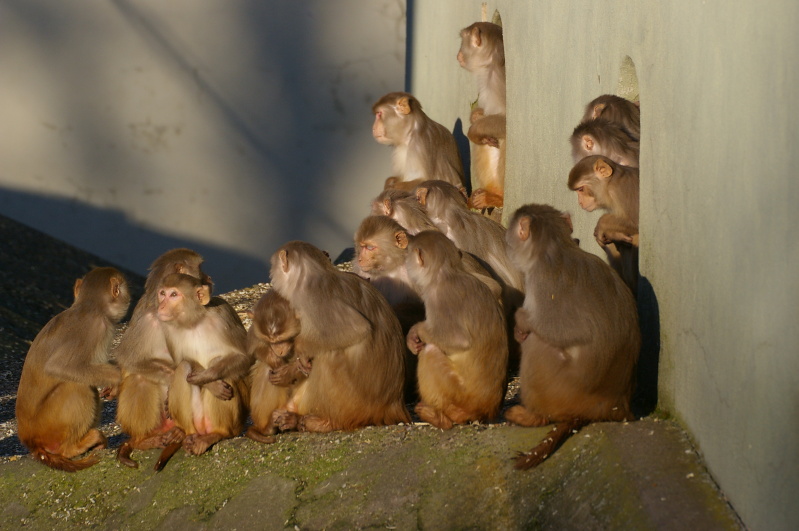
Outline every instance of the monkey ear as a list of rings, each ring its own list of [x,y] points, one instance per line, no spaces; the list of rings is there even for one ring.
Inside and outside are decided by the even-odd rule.
[[[524,216],[519,219],[518,237],[521,241],[525,241],[529,238],[530,234],[530,228],[531,218],[528,216]]]
[[[598,158],[594,165],[594,170],[597,176],[603,179],[607,179],[613,174],[613,169],[604,158]]]
[[[471,45],[474,47],[480,47],[482,43],[482,38],[480,28],[476,27],[472,29],[471,36]]]
[[[287,251],[285,249],[280,251],[279,256],[279,257],[281,264],[282,269],[284,273],[287,273],[289,268],[287,255]]]
[[[206,285],[202,285],[197,288],[196,292],[198,303],[199,301],[201,305],[205,306],[209,303],[211,298],[210,293],[210,288]]]
[[[587,134],[582,136],[581,140],[582,140],[583,147],[585,151],[589,152],[593,151],[594,147],[594,140],[592,136]]]
[[[469,197],[466,188],[462,185],[458,185],[457,187],[463,197],[468,201]]]
[[[405,115],[410,114],[411,110],[410,102],[408,97],[404,96],[397,100],[396,107],[399,113]]]
[[[383,201],[383,206],[386,213],[386,215],[390,215],[391,211],[392,213],[391,203],[390,199],[386,198]]]
[[[397,231],[395,234],[395,238],[397,246],[401,249],[406,249],[408,244],[407,232],[403,231]]]
[[[424,267],[424,259],[422,255],[422,251],[420,248],[416,248],[415,251],[416,259],[419,266]]]
[[[592,118],[595,119],[599,117],[604,109],[606,105],[603,103],[601,103],[594,106],[592,114]]]
[[[561,218],[565,221],[569,228],[571,234],[573,231],[573,225],[570,214],[567,212],[561,212]]]
[[[417,188],[416,193],[416,198],[417,200],[422,206],[426,206],[426,200],[428,193],[428,189],[426,188]]]
[[[255,315],[253,311],[252,310],[248,310],[247,309],[246,314],[250,319],[254,319]]]
[[[115,300],[120,295],[121,287],[120,289],[121,284],[121,281],[117,278],[111,278],[111,290],[112,296]]]
[[[80,289],[81,286],[83,282],[83,278],[78,278],[75,282],[73,289],[73,295],[75,299],[77,299]]]

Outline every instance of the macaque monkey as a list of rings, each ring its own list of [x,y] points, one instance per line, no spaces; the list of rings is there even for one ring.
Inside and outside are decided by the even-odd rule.
[[[461,44],[457,57],[459,65],[473,74],[476,80],[478,92],[477,106],[472,111],[470,118],[470,126],[467,135],[471,142],[472,172],[476,187],[469,200],[469,206],[479,209],[503,206],[504,200],[506,116],[506,93],[505,60],[502,27],[496,24],[485,22],[477,22],[461,31]]]
[[[369,280],[384,296],[397,313],[405,331],[407,319],[402,310],[409,313],[413,324],[424,318],[423,304],[420,296],[411,285],[405,263],[407,247],[413,237],[396,221],[386,216],[370,216],[363,220],[355,235],[356,260],[353,265],[358,275]],[[468,253],[461,253],[461,260],[466,271],[485,284],[498,300],[501,296],[502,287],[480,263],[476,258]]]
[[[386,180],[385,188],[396,188],[404,190],[412,190],[417,183],[430,179],[440,179],[456,186],[465,186],[463,168],[454,135],[445,127],[434,121],[425,114],[419,101],[409,93],[395,92],[384,95],[374,104],[372,109],[375,116],[372,132],[378,143],[394,146],[392,158],[394,175]]]
[[[119,447],[117,457],[122,464],[135,469],[139,466],[130,456],[134,449],[162,448],[174,442],[180,435],[167,411],[167,394],[176,364],[168,348],[161,323],[157,316],[159,283],[167,276],[174,273],[187,274],[199,279],[203,284],[212,285],[211,278],[202,271],[203,258],[197,252],[184,248],[178,248],[165,252],[153,262],[145,283],[145,292],[135,307],[131,320],[116,350],[116,359],[122,369],[123,377],[119,392],[116,418],[122,429],[131,438]]]
[[[631,138],[618,124],[600,118],[580,123],[574,130],[571,138],[573,161],[577,162],[586,157],[594,155],[604,155],[618,164],[630,167],[637,168],[639,164],[639,142]]]
[[[583,159],[574,166],[569,175],[568,187],[578,193],[578,203],[584,210],[591,212],[598,208],[609,211],[600,217],[594,231],[594,236],[601,247],[605,250],[612,267],[617,270],[629,287],[636,293],[638,275],[639,175],[638,169],[622,166],[603,156],[591,156]]]
[[[313,359],[313,368],[305,384],[305,391],[296,402],[297,411],[275,410],[273,420],[279,430],[297,429],[301,431],[326,432],[337,430],[350,430],[368,425],[384,425],[411,421],[403,400],[404,370],[404,347],[400,324],[387,302],[373,286],[355,275],[339,271],[320,250],[305,242],[294,241],[284,245],[271,257],[271,277],[273,288],[289,302],[299,318],[301,330],[297,338],[307,356]]]
[[[190,454],[199,455],[221,439],[234,437],[242,432],[246,406],[249,396],[244,379],[253,361],[246,351],[246,331],[235,311],[221,298],[211,296],[210,287],[195,277],[175,272],[164,278],[159,285],[157,315],[164,327],[164,332],[169,351],[177,363],[169,390],[168,402],[169,412],[180,432],[178,439],[164,449],[155,469],[160,470],[179,445]]]
[[[585,113],[582,122],[586,122],[592,120],[600,118],[604,119],[619,125],[630,138],[635,141],[640,141],[640,109],[638,105],[628,100],[618,96],[607,94],[598,97],[591,101],[586,107]]]
[[[426,210],[430,218],[439,230],[445,234],[460,249],[473,255],[491,268],[504,285],[513,290],[520,291],[523,286],[522,276],[511,263],[508,257],[504,242],[505,229],[501,224],[468,209],[461,193],[452,186],[439,181],[428,181],[421,184],[416,191],[416,199]]]
[[[274,443],[277,430],[272,421],[272,412],[279,409],[297,412],[294,397],[301,396],[311,369],[311,360],[306,357],[296,340],[301,330],[301,324],[294,310],[285,299],[274,290],[269,290],[258,302],[250,313],[252,323],[247,336],[247,351],[255,361],[250,372],[251,389],[250,398],[250,413],[254,424],[246,432],[247,437],[262,443]]]
[[[410,243],[406,263],[410,278],[425,303],[426,320],[411,327],[407,337],[407,347],[419,357],[417,375],[420,399],[415,411],[422,420],[443,429],[474,420],[487,421],[497,416],[504,395],[508,357],[508,347],[504,314],[495,296],[478,280],[463,269],[460,252],[453,243],[438,231],[425,231],[414,237]]]
[[[393,189],[386,189],[372,201],[371,216],[385,215],[393,219],[406,230],[410,236],[426,230],[438,230],[422,206],[416,199],[415,193]]]
[[[573,431],[590,422],[631,420],[630,399],[640,340],[635,301],[618,276],[599,258],[580,249],[571,238],[571,223],[562,213],[547,205],[526,205],[516,211],[507,232],[507,242],[512,260],[525,274],[525,297],[523,307],[516,312],[515,336],[521,343],[522,354],[520,375],[521,405],[512,406],[505,414],[507,421],[524,426],[542,426],[555,422],[555,430],[530,452],[519,455],[515,468],[529,468],[537,465],[555,450]]]
[[[17,392],[16,407],[19,440],[28,448],[35,459],[55,469],[71,472],[87,468],[98,462],[99,458],[94,453],[76,461],[72,459],[94,448],[106,448],[107,439],[99,430],[101,405],[97,387],[104,388],[105,395],[114,395],[121,380],[120,368],[110,363],[108,356],[118,323],[125,315],[129,307],[130,297],[126,280],[122,274],[114,268],[104,267],[94,269],[75,282],[74,289],[75,300],[71,307],[52,318],[36,336],[26,356]]]

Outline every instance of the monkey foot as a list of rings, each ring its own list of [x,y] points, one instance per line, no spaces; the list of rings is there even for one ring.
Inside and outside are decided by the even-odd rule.
[[[118,449],[116,456],[118,461],[124,465],[130,468],[138,469],[138,463],[130,457],[134,448],[127,440]]]
[[[521,426],[530,427],[537,427],[544,426],[551,423],[549,419],[530,412],[524,407],[520,405],[516,405],[507,410],[505,417],[507,421]]]
[[[218,433],[200,434],[195,433],[188,436],[183,440],[182,446],[187,453],[194,455],[199,455],[205,452],[214,444],[224,437]]]
[[[272,414],[272,425],[280,431],[292,431],[297,429],[299,422],[299,417],[296,413],[285,410],[275,410]]]
[[[305,415],[300,418],[298,426],[298,430],[303,432],[326,433],[334,430],[332,423],[327,419],[313,415]]]
[[[453,421],[442,412],[421,402],[416,405],[414,410],[420,419],[438,428],[447,430],[453,428]]]
[[[276,442],[276,438],[274,434],[270,434],[268,435],[257,429],[253,425],[246,431],[245,436],[255,441],[266,444],[271,444]]]

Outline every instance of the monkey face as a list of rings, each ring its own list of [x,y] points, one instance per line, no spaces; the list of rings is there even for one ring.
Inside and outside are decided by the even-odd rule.
[[[184,303],[184,297],[182,292],[176,287],[163,287],[158,292],[158,307],[157,314],[160,321],[164,322],[168,322],[176,319],[181,312],[181,309]]]
[[[598,206],[596,199],[593,194],[590,186],[584,185],[579,187],[575,190],[578,196],[578,203],[581,208],[589,212],[593,212]]]

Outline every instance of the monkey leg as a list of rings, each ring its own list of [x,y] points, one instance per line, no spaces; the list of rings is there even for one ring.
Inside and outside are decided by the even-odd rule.
[[[491,208],[502,207],[504,204],[504,193],[500,191],[499,192],[481,188],[474,191],[469,201],[469,207],[481,210]]]
[[[419,354],[417,376],[421,401],[414,410],[423,420],[446,430],[452,427],[453,419],[444,413],[449,408],[462,408],[465,395],[463,387],[463,381],[449,358],[435,345],[427,344]]]
[[[451,429],[453,426],[453,421],[440,410],[432,407],[422,402],[419,402],[414,409],[415,412],[421,420],[441,429]]]
[[[143,448],[134,443],[146,438],[155,432],[169,430],[173,425],[169,418],[165,407],[168,387],[154,382],[138,374],[126,374],[120,386],[117,401],[117,421],[120,425],[123,432],[129,435],[136,448]]]
[[[300,417],[298,425],[298,431],[304,432],[325,433],[332,431],[336,429],[330,420],[316,415],[305,415]]]
[[[95,388],[72,382],[60,382],[55,385],[42,402],[33,418],[18,418],[18,434],[20,441],[32,451],[37,448],[49,453],[67,458],[72,458],[106,442],[105,437],[95,427],[99,425],[100,405],[99,397]]]
[[[278,409],[285,409],[290,395],[290,388],[277,386],[271,383],[269,378],[270,368],[265,362],[258,360],[253,366],[250,373],[252,384],[249,401],[250,413],[253,424],[246,432],[247,437],[262,443],[271,443],[275,441],[274,435],[279,430],[273,422],[273,413]]]
[[[521,405],[516,405],[506,410],[505,417],[507,421],[517,425],[529,427],[537,427],[544,426],[550,423],[549,419],[533,413]]]
[[[187,436],[183,441],[182,446],[187,453],[194,455],[199,455],[207,451],[211,446],[219,441],[228,437],[220,433],[212,432],[204,434],[196,433]]]
[[[274,426],[269,425],[264,429],[258,429],[254,426],[250,426],[245,433],[245,436],[250,439],[260,443],[269,444],[276,442],[276,438],[275,435],[277,431]]]

